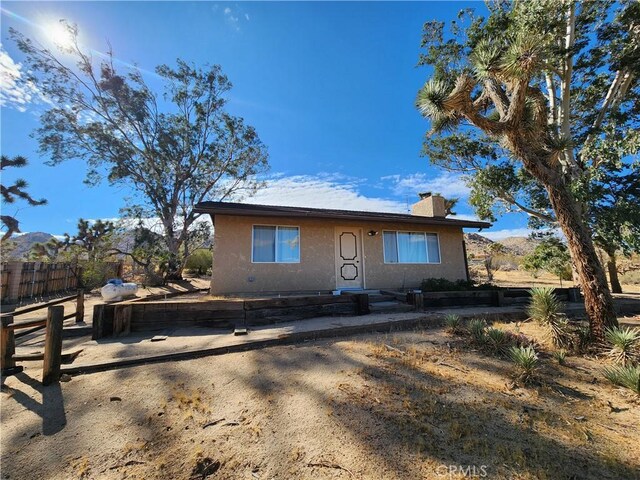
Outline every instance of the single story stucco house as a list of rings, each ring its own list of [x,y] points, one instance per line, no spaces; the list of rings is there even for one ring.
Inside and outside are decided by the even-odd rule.
[[[211,294],[294,292],[313,292],[346,289],[393,289],[418,287],[424,278],[469,279],[462,228],[488,228],[490,223],[445,218],[445,200],[438,195],[423,194],[420,201],[412,206],[412,214],[402,214],[243,204],[226,202],[201,202],[195,206],[196,212],[210,215],[214,224],[213,264],[211,286]]]

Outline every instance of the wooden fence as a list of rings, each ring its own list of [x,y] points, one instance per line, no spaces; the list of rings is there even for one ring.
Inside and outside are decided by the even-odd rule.
[[[4,303],[18,303],[24,300],[38,298],[67,291],[73,291],[83,286],[81,282],[83,269],[81,265],[73,263],[18,262],[4,262],[0,264],[1,292],[0,300]],[[120,277],[122,269],[122,262],[110,262],[105,265],[107,277]]]
[[[16,366],[16,361],[32,361],[43,360],[43,366],[42,385],[48,385],[59,381],[62,358],[62,348],[64,313],[64,307],[60,305],[48,307],[47,317],[43,319],[32,320],[15,324],[13,315],[5,315],[1,317],[0,338],[0,369],[2,377],[18,374],[23,371],[23,366]],[[15,345],[15,330],[22,329],[31,329],[35,327],[39,328],[46,327],[44,353],[24,356],[16,356]]]
[[[364,294],[335,296],[331,295],[307,296],[233,301],[225,300],[216,300],[200,302],[129,302],[95,305],[93,313],[93,340],[110,336],[126,335],[131,332],[160,331],[168,328],[203,327],[229,329],[240,326],[257,326],[321,316],[344,315],[359,315],[369,313],[368,295]]]

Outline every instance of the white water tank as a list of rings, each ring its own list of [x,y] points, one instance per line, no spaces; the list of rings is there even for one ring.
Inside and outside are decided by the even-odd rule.
[[[139,287],[134,283],[124,283],[119,279],[110,279],[106,285],[101,288],[101,294],[104,301],[120,301],[124,297],[135,296]]]

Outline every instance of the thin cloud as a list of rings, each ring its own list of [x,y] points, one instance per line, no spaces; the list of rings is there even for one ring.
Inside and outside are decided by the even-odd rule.
[[[419,192],[428,192],[439,193],[447,198],[456,197],[465,198],[469,196],[470,190],[465,181],[461,176],[447,172],[435,176],[424,173],[415,173],[407,175],[391,175],[385,176],[380,179],[383,183],[387,183],[387,187],[391,189],[395,195],[402,196],[408,195],[412,197],[416,196]]]
[[[259,190],[255,196],[245,199],[245,203],[258,204],[320,208],[397,213],[406,213],[406,205],[401,202],[380,198],[368,197],[359,192],[358,187],[359,182],[353,179],[336,174],[303,175],[287,176],[276,174],[266,179],[266,188]]]
[[[226,22],[231,26],[237,31],[240,31],[240,27],[239,23],[240,17],[238,13],[233,11],[230,7],[225,7],[223,11]]]
[[[14,61],[0,43],[0,106],[16,109],[21,112],[25,112],[32,103],[41,101],[41,95],[38,89],[32,82],[28,81],[23,78],[23,68],[21,64]]]

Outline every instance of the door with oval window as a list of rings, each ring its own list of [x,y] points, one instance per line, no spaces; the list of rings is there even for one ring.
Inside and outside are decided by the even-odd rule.
[[[361,232],[359,229],[341,228],[337,228],[335,244],[336,246],[336,268],[337,288],[363,288],[364,284],[364,269],[362,251]]]

